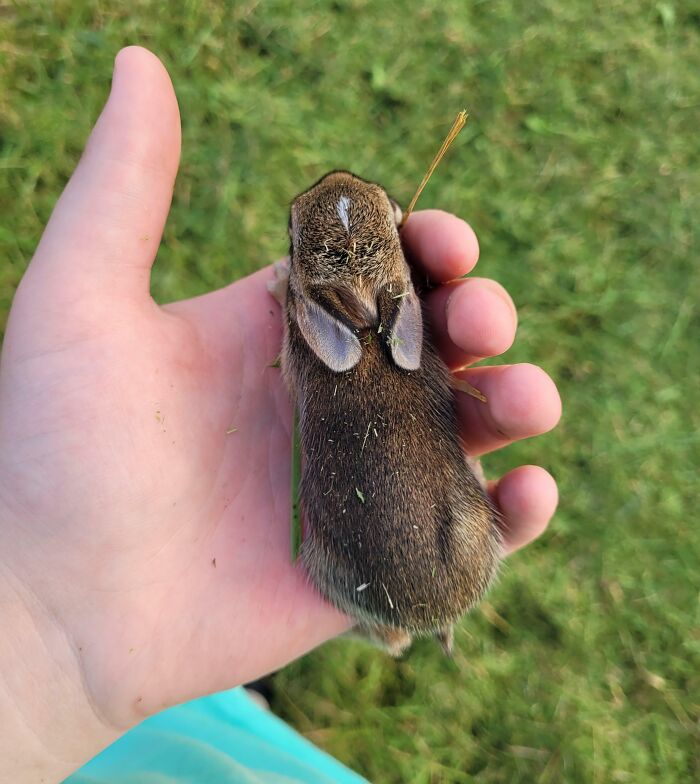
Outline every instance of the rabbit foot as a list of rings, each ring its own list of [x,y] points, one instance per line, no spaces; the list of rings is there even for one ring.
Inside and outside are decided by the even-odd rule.
[[[280,306],[284,308],[286,300],[290,269],[290,262],[288,257],[279,261],[274,264],[274,278],[267,283],[267,287],[270,294],[276,299]]]
[[[411,633],[402,628],[383,625],[370,625],[360,624],[354,629],[354,633],[372,642],[377,645],[390,655],[395,658],[400,656],[407,651],[413,640]]]

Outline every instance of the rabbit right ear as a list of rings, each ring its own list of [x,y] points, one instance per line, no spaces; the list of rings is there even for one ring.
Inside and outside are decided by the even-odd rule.
[[[410,281],[406,292],[400,295],[399,303],[396,309],[393,324],[390,325],[389,340],[391,354],[397,366],[410,371],[418,370],[420,366],[423,337],[423,324],[421,303]]]
[[[353,368],[360,360],[362,353],[360,341],[350,328],[315,301],[302,295],[297,294],[293,299],[297,323],[304,339],[315,354],[327,367],[336,372],[344,372]]]
[[[409,277],[406,281],[394,280],[381,291],[378,297],[378,303],[381,322],[384,328],[382,334],[393,361],[400,368],[410,371],[419,370],[421,361],[423,340],[423,320],[421,304]]]

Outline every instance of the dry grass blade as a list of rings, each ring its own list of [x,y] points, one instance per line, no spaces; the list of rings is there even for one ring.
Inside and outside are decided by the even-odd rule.
[[[482,402],[487,403],[487,397],[479,390],[464,380],[459,378],[453,377],[451,381],[452,387],[457,390],[476,398]]]
[[[301,453],[298,422],[298,414],[296,408],[293,415],[292,437],[291,480],[291,497],[292,501],[291,510],[291,557],[292,563],[296,562],[300,550],[302,537],[299,507],[299,490],[301,470]]]
[[[465,110],[461,110],[457,116],[453,124],[440,149],[436,155],[407,208],[403,215],[399,228],[403,227],[411,214],[419,197],[437,166],[459,133],[467,122],[468,116]]]

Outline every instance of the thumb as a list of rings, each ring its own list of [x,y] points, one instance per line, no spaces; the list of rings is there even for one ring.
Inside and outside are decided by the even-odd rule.
[[[119,52],[116,58],[111,93],[90,137],[83,156],[55,208],[27,274],[35,282],[40,279],[42,288],[56,305],[68,298],[73,303],[83,295],[92,296],[107,293],[131,297],[148,296],[150,273],[168,213],[180,154],[180,125],[178,105],[170,79],[164,67],[155,55],[140,47],[129,47]]]

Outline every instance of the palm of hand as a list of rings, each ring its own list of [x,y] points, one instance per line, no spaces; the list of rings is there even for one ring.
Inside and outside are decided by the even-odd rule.
[[[148,297],[148,275],[167,213],[179,152],[177,108],[167,75],[152,55],[133,48],[122,54],[111,97],[81,163],[59,204],[15,299],[3,351],[0,405],[0,498],[11,522],[0,528],[1,545],[12,568],[61,629],[77,657],[91,703],[107,724],[126,727],[141,715],[185,699],[254,678],[286,662],[347,627],[348,621],[316,595],[289,559],[289,433],[291,408],[278,371],[269,367],[280,349],[280,310],[266,292],[269,269],[204,297],[160,308]],[[515,366],[474,371],[490,402],[488,411],[472,400],[463,401],[461,414],[475,454],[551,428],[560,416],[555,388],[543,372]],[[431,301],[439,343],[452,368],[506,349],[515,333],[513,304],[496,284],[472,278],[471,284],[436,291]],[[453,217],[416,213],[404,231],[411,250],[435,279],[449,281],[474,267],[477,250],[470,228]],[[493,490],[508,523],[511,548],[524,543],[542,531],[556,506],[556,489],[546,472],[529,466],[506,475]],[[479,337],[466,345],[453,337],[471,313],[480,321],[468,329]],[[511,416],[506,405],[517,387],[520,408]],[[454,255],[466,241],[474,250]]]
[[[290,562],[288,544],[290,406],[277,369],[270,367],[280,347],[280,309],[266,292],[264,271],[224,291],[161,309],[148,302],[79,319],[66,335],[65,314],[57,302],[39,324],[36,303],[45,293],[45,277],[28,276],[16,300],[6,344],[6,380],[11,393],[3,402],[6,443],[20,446],[21,454],[3,455],[15,510],[31,523],[33,544],[24,555],[29,572],[38,552],[46,548],[49,564],[34,582],[52,592],[57,606],[70,608],[62,620],[93,670],[86,673],[99,701],[124,720],[134,703],[145,711],[261,674],[342,629],[348,623],[318,598]],[[126,703],[112,708],[110,696],[120,692]],[[36,473],[52,485],[37,492]]]

